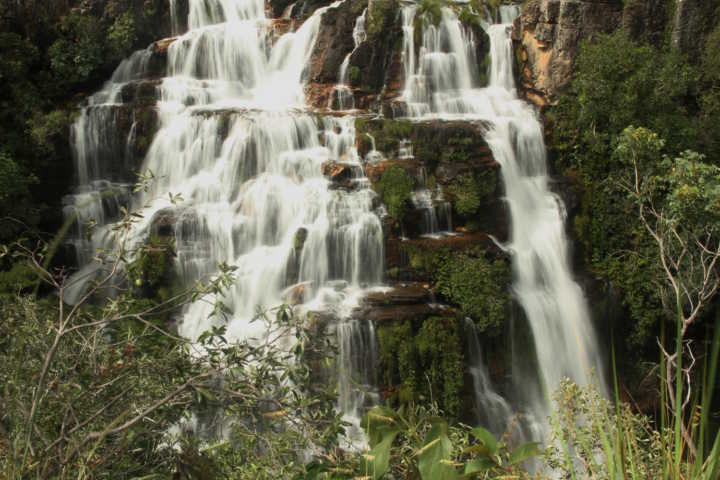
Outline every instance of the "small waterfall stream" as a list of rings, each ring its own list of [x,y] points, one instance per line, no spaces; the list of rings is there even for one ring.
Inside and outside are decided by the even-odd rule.
[[[350,110],[355,108],[354,95],[350,86],[348,70],[351,56],[360,45],[366,40],[367,36],[365,28],[367,7],[356,20],[353,31],[354,49],[346,55],[340,67],[338,75],[338,83],[334,88],[333,93],[328,100],[328,109],[341,111],[346,110]]]
[[[525,395],[528,425],[535,438],[547,438],[550,412],[549,396],[566,376],[582,386],[594,381],[603,389],[603,371],[596,338],[583,292],[572,276],[569,259],[563,202],[550,189],[542,127],[533,108],[516,96],[513,72],[512,23],[519,13],[519,6],[500,6],[498,14],[500,23],[483,25],[490,39],[489,87],[477,88],[478,69],[474,53],[472,32],[463,28],[452,8],[443,8],[439,24],[423,26],[421,48],[415,48],[414,27],[417,4],[403,7],[404,59],[406,82],[403,96],[409,116],[416,119],[439,117],[469,120],[481,119],[490,121],[492,125],[486,137],[495,159],[500,164],[507,203],[511,214],[511,240],[505,247],[512,257],[515,296],[530,324],[537,356],[537,386],[517,385],[518,390],[532,392]],[[532,363],[530,359],[514,357],[513,362]]]

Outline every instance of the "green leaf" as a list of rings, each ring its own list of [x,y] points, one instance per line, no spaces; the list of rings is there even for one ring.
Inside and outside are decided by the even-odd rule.
[[[487,472],[498,465],[495,462],[489,458],[476,458],[466,463],[464,471],[464,476],[472,476],[472,474]]]
[[[487,430],[481,427],[476,427],[471,430],[472,435],[479,441],[485,445],[489,451],[490,455],[494,455],[497,451],[497,442],[493,434]]]
[[[389,465],[391,447],[399,431],[397,430],[387,430],[383,432],[382,440],[377,443],[370,451],[362,455],[362,463],[365,473],[374,479],[380,479],[387,472]]]
[[[417,453],[418,459],[418,469],[423,480],[453,480],[459,478],[455,467],[451,460],[452,450],[452,444],[447,434],[447,423],[443,422],[437,422],[432,427],[425,438],[424,445]]]
[[[538,455],[540,453],[539,442],[530,442],[521,445],[515,449],[511,452],[510,457],[509,464],[514,465],[523,462]]]
[[[397,414],[391,409],[382,406],[378,406],[371,409],[363,418],[361,423],[368,438],[368,442],[371,448],[381,442],[387,432],[396,431],[400,431],[399,422],[397,418]]]

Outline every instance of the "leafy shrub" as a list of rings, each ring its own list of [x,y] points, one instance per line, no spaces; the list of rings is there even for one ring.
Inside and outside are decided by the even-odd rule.
[[[462,217],[466,217],[475,213],[481,205],[481,194],[479,186],[472,174],[467,174],[458,178],[449,186],[448,191],[453,198],[453,204],[457,213]]]
[[[565,379],[554,396],[556,416],[553,425],[553,437],[559,440],[559,447],[547,449],[546,456],[549,465],[565,475],[577,478],[630,478],[637,479],[664,478],[663,459],[666,454],[662,434],[654,430],[648,418],[642,415],[634,414],[627,405],[614,406],[601,396],[594,387],[581,388]],[[577,456],[578,462],[570,459],[568,451]],[[615,476],[624,471],[627,475]]]
[[[529,475],[522,467],[522,463],[538,455],[538,443],[526,443],[511,449],[506,438],[497,439],[485,428],[449,424],[443,419],[441,410],[433,405],[429,407],[414,406],[398,411],[383,407],[375,407],[361,420],[369,441],[370,452],[361,456],[360,469],[355,471],[371,479],[390,478],[419,478],[423,480],[454,480],[459,478],[478,479],[498,478],[529,479]],[[333,471],[326,468],[325,472]]]
[[[425,320],[417,331],[409,321],[378,327],[378,339],[380,355],[380,376],[385,385],[395,389],[391,399],[397,404],[404,404],[415,401],[427,403],[433,399],[450,415],[456,418],[460,413],[464,366],[461,341],[459,336],[457,320],[452,317],[432,317]]]
[[[28,194],[28,185],[34,181],[33,177],[27,175],[21,168],[7,153],[0,151],[0,202],[3,202],[2,210],[6,211],[11,210],[7,207],[12,207],[13,203],[23,199]]]
[[[104,61],[103,51],[104,33],[102,26],[98,19],[73,12],[62,19],[60,26],[60,36],[50,47],[49,52],[51,68],[58,81],[73,83],[85,81],[98,72]]]
[[[21,293],[26,293],[38,283],[39,279],[37,272],[26,262],[22,261],[18,261],[13,263],[9,270],[0,272],[0,295],[15,295]]]
[[[460,416],[462,404],[461,396],[463,387],[464,363],[462,349],[462,344],[459,333],[457,319],[453,317],[431,317],[424,322],[416,338],[417,349],[420,366],[420,371],[424,373],[425,380],[422,384],[429,383],[428,398],[434,398],[451,417]]]
[[[136,41],[135,25],[132,17],[127,11],[116,18],[115,22],[109,27],[107,34],[107,46],[111,55],[116,58],[121,59],[131,50]]]
[[[631,320],[618,326],[627,342],[629,356],[642,354],[644,348],[653,349],[658,320],[664,317],[662,307],[657,297],[657,266],[650,237],[638,223],[627,220],[636,216],[636,209],[623,186],[626,167],[614,152],[623,130],[629,125],[641,126],[653,130],[666,140],[663,153],[675,155],[686,149],[702,151],[707,142],[703,139],[698,94],[701,88],[701,76],[698,70],[676,51],[659,49],[631,40],[623,30],[607,35],[599,35],[581,45],[569,94],[563,97],[549,115],[554,127],[550,154],[556,168],[573,181],[572,185],[581,199],[579,211],[574,219],[574,229],[584,254],[584,259],[594,272],[609,279],[620,294],[620,300]]]
[[[415,181],[402,167],[395,165],[390,165],[383,173],[380,179],[375,186],[383,201],[387,206],[389,215],[397,222],[401,222],[406,210],[411,197],[411,194],[415,186]]]
[[[508,292],[511,278],[509,267],[503,259],[489,260],[479,253],[476,257],[465,254],[455,254],[438,263],[436,268],[437,288],[440,294],[452,304],[459,306],[463,314],[472,318],[481,331],[495,334],[499,333],[506,317],[510,301]]]

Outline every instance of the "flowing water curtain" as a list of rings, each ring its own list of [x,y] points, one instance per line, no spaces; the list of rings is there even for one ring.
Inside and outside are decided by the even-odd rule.
[[[473,42],[472,32],[465,30],[451,8],[444,8],[437,25],[427,19],[419,19],[422,33],[420,46],[415,45],[416,5],[403,6],[403,58],[406,80],[403,98],[408,116],[415,118],[442,117],[489,120],[492,126],[485,137],[496,161],[500,164],[506,197],[511,216],[511,240],[504,248],[512,254],[514,277],[513,290],[532,331],[537,359],[539,390],[534,386],[524,395],[534,437],[548,437],[550,407],[547,393],[557,388],[565,376],[583,386],[595,381],[605,392],[604,373],[597,341],[584,294],[572,275],[565,232],[565,213],[562,201],[549,189],[542,127],[533,108],[516,96],[513,72],[512,23],[519,13],[518,6],[501,6],[498,13],[499,23],[493,23],[488,17],[483,25],[490,42],[487,88],[477,88],[479,71],[467,49]],[[527,363],[526,359],[514,358],[515,362]],[[517,390],[526,390],[523,385],[517,385]]]
[[[188,30],[169,44],[166,76],[149,82],[152,48],[137,53],[121,64],[103,90],[92,96],[73,129],[78,177],[77,192],[68,199],[67,214],[77,216],[77,249],[81,268],[73,293],[79,299],[85,285],[100,269],[92,259],[96,249],[106,243],[120,206],[143,212],[131,236],[135,242],[145,242],[162,227],[174,238],[175,272],[184,285],[215,275],[219,262],[237,266],[234,285],[220,299],[228,309],[228,337],[236,339],[260,338],[265,334],[262,322],[252,322],[258,308],[271,308],[286,302],[304,302],[304,310],[328,310],[339,319],[340,360],[340,407],[358,425],[362,406],[375,403],[373,373],[374,329],[348,318],[365,288],[382,281],[384,258],[381,222],[373,210],[374,196],[355,150],[354,117],[321,119],[305,112],[305,75],[324,11],[341,6],[341,0],[318,10],[294,31],[274,39],[271,20],[265,17],[264,0],[189,0]],[[156,93],[157,130],[142,164],[142,171],[151,173],[142,190],[131,198],[130,183],[110,183],[120,155],[135,138],[135,124],[127,133],[118,116],[134,108],[124,102],[124,89],[149,84]],[[179,322],[179,332],[193,340],[222,319],[213,315],[211,302],[199,302],[188,306]],[[335,189],[322,174],[323,164],[333,161],[351,166],[354,173],[349,189]],[[91,220],[100,226],[89,241],[80,230]],[[355,45],[363,42],[364,15],[356,20]],[[176,2],[170,2],[177,34],[182,23]],[[117,198],[106,195],[105,190],[117,191]],[[347,331],[342,325],[355,325]]]

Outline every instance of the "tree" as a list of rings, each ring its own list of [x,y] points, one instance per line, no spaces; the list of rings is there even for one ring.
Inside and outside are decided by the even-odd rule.
[[[661,288],[662,301],[668,310],[674,312],[677,330],[675,353],[664,353],[667,364],[666,383],[675,418],[675,463],[679,465],[681,453],[681,435],[694,455],[696,451],[683,420],[683,413],[691,401],[692,395],[691,371],[694,365],[693,351],[685,339],[689,328],[698,322],[720,287],[720,272],[717,267],[720,260],[720,167],[706,163],[703,156],[695,152],[685,151],[675,158],[660,155],[665,142],[651,130],[629,126],[624,130],[615,153],[633,169],[627,187],[636,204],[640,221],[655,243],[660,266],[665,280]],[[683,369],[685,351],[692,361]]]
[[[312,385],[307,356],[312,353],[321,360],[333,352],[317,337],[310,342],[308,322],[286,306],[258,314],[257,321],[267,324],[264,338],[233,342],[225,336],[226,311],[220,299],[233,280],[234,268],[220,264],[219,273],[163,300],[136,298],[132,280],[139,270],[131,265],[147,246],[131,246],[128,237],[140,213],[127,213],[114,229],[116,247],[98,253],[98,274],[76,304],[66,304],[68,290],[80,279],[64,270],[48,268],[51,248],[42,242],[31,247],[26,241],[3,247],[0,253],[30,267],[53,295],[5,295],[0,298],[0,405],[0,475],[4,478],[89,478],[94,477],[123,478],[172,473],[183,478],[236,478],[272,478],[279,469],[288,476],[301,474],[306,470],[302,453],[317,445],[323,453],[334,449],[342,427],[332,394]],[[195,344],[175,335],[168,321],[190,303],[199,301],[215,303],[213,326]],[[226,442],[215,433],[219,429],[234,441]]]

